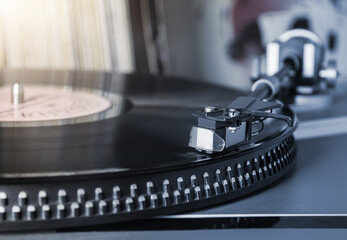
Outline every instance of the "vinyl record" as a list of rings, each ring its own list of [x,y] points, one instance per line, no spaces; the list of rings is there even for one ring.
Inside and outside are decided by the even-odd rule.
[[[285,122],[273,119],[265,121],[265,128],[255,139],[254,143],[226,153],[210,155],[198,152],[188,147],[190,127],[196,123],[189,113],[206,105],[225,106],[243,93],[235,90],[196,81],[171,77],[136,75],[121,75],[94,72],[2,71],[0,82],[0,231],[39,229],[53,229],[140,219],[161,214],[170,214],[195,209],[230,200],[247,194],[267,185],[280,178],[292,168],[296,150],[292,133],[295,128],[288,128]],[[292,116],[296,127],[297,119],[290,109],[284,107],[277,112]],[[17,104],[18,98],[17,94],[22,94],[23,102]]]

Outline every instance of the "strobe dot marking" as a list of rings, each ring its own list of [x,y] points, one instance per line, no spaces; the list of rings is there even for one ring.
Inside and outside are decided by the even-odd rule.
[[[0,192],[0,221],[19,221],[23,219],[28,221],[41,220],[60,219],[74,217],[90,217],[96,215],[114,214],[146,210],[152,208],[165,207],[177,204],[183,204],[228,193],[242,188],[246,188],[262,180],[275,176],[291,163],[296,153],[295,144],[290,142],[278,145],[275,149],[264,153],[257,158],[235,164],[233,169],[231,166],[225,166],[223,174],[219,168],[215,170],[214,174],[210,177],[208,172],[198,173],[203,175],[203,182],[198,183],[195,173],[189,176],[189,184],[184,188],[183,176],[176,178],[177,185],[172,185],[173,189],[170,189],[170,183],[168,179],[162,181],[163,189],[155,189],[153,181],[147,181],[145,187],[140,190],[135,183],[130,186],[130,195],[138,197],[121,196],[120,188],[118,185],[110,188],[111,194],[109,195],[100,188],[95,188],[92,200],[86,202],[87,192],[82,188],[77,189],[77,195],[76,202],[69,203],[68,195],[65,189],[60,189],[57,194],[57,198],[48,196],[48,192],[44,190],[39,190],[36,204],[33,199],[28,199],[28,194],[24,191],[20,191],[13,201],[19,205],[12,205],[12,201],[9,208],[4,207],[10,203],[10,200],[5,192]],[[263,162],[268,165],[263,165],[258,162],[261,157]],[[239,176],[238,173],[244,173]],[[26,206],[28,203],[33,204]],[[72,195],[71,199],[75,199]],[[139,196],[139,193],[144,194]]]

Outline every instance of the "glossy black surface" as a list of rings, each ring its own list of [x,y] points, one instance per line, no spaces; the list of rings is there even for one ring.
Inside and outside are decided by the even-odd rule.
[[[190,112],[206,105],[225,106],[241,93],[237,91],[208,84],[184,79],[136,75],[116,75],[108,73],[89,72],[3,71],[1,75],[0,84],[7,84],[18,81],[24,84],[69,85],[75,87],[92,88],[119,93],[132,104],[130,110],[117,117],[88,123],[43,127],[9,127],[1,128],[0,135],[0,176],[5,177],[61,176],[66,175],[99,173],[151,169],[166,166],[176,166],[193,162],[197,160],[195,155],[185,154],[194,151],[187,147],[190,128],[195,123],[195,119],[190,116]],[[278,128],[267,129],[273,134],[286,123],[273,121],[272,125],[277,124]]]
[[[4,84],[19,81],[24,84],[31,83],[54,85],[68,85],[80,87],[95,88],[120,93],[132,103],[132,109],[119,117],[88,123],[46,127],[2,128],[0,132],[0,164],[3,177],[20,176],[24,173],[34,177],[39,174],[52,173],[62,175],[76,171],[84,173],[90,173],[87,171],[124,171],[130,169],[137,169],[181,162],[191,161],[192,156],[180,154],[190,150],[187,146],[190,127],[194,122],[194,118],[190,118],[190,111],[212,102],[218,105],[225,105],[235,95],[237,91],[181,79],[133,75],[113,75],[108,73],[86,72],[8,71],[3,71],[1,75],[0,83]]]

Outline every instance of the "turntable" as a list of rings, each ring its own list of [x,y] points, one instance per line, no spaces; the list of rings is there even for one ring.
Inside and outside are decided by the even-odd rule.
[[[107,73],[90,72],[38,71],[4,70],[1,75],[0,136],[0,231],[56,229],[65,229],[117,223],[117,227],[131,226],[139,228],[126,221],[149,219],[156,221],[158,227],[174,221],[205,216],[199,219],[221,218],[223,227],[231,219],[239,222],[241,215],[253,220],[258,216],[272,211],[279,218],[281,210],[292,215],[291,209],[281,209],[282,202],[299,196],[291,193],[293,176],[285,177],[296,166],[297,144],[293,134],[299,124],[298,116],[291,108],[297,94],[302,94],[303,89],[311,89],[310,95],[324,94],[336,85],[337,71],[333,66],[323,66],[324,48],[316,34],[306,30],[292,30],[283,34],[278,40],[267,45],[266,69],[259,68],[250,95],[238,91],[205,83],[198,83],[184,79],[145,75],[118,75]],[[342,154],[339,145],[343,139],[332,146],[320,139],[313,141],[299,141],[299,159],[308,157],[302,148],[312,149],[319,144],[314,157],[318,162],[326,148],[333,148],[337,154]],[[168,215],[201,209],[225,202],[229,205],[184,215]],[[328,184],[323,180],[322,186],[329,196],[335,196]],[[306,175],[304,162],[300,161],[298,168]],[[278,200],[269,196],[271,191],[277,191]],[[256,198],[265,204],[248,203]],[[318,207],[312,204],[312,212]],[[272,185],[280,179],[281,184]]]

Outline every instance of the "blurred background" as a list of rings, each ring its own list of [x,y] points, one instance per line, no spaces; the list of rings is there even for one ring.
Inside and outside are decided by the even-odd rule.
[[[245,89],[251,85],[249,80],[252,58],[262,53],[266,42],[275,39],[286,30],[296,28],[310,29],[318,34],[327,46],[327,61],[332,58],[336,58],[340,72],[347,72],[347,1],[340,0],[188,0],[28,0],[0,0],[0,68],[90,70],[113,71],[121,73],[129,73],[134,72],[177,76]]]

